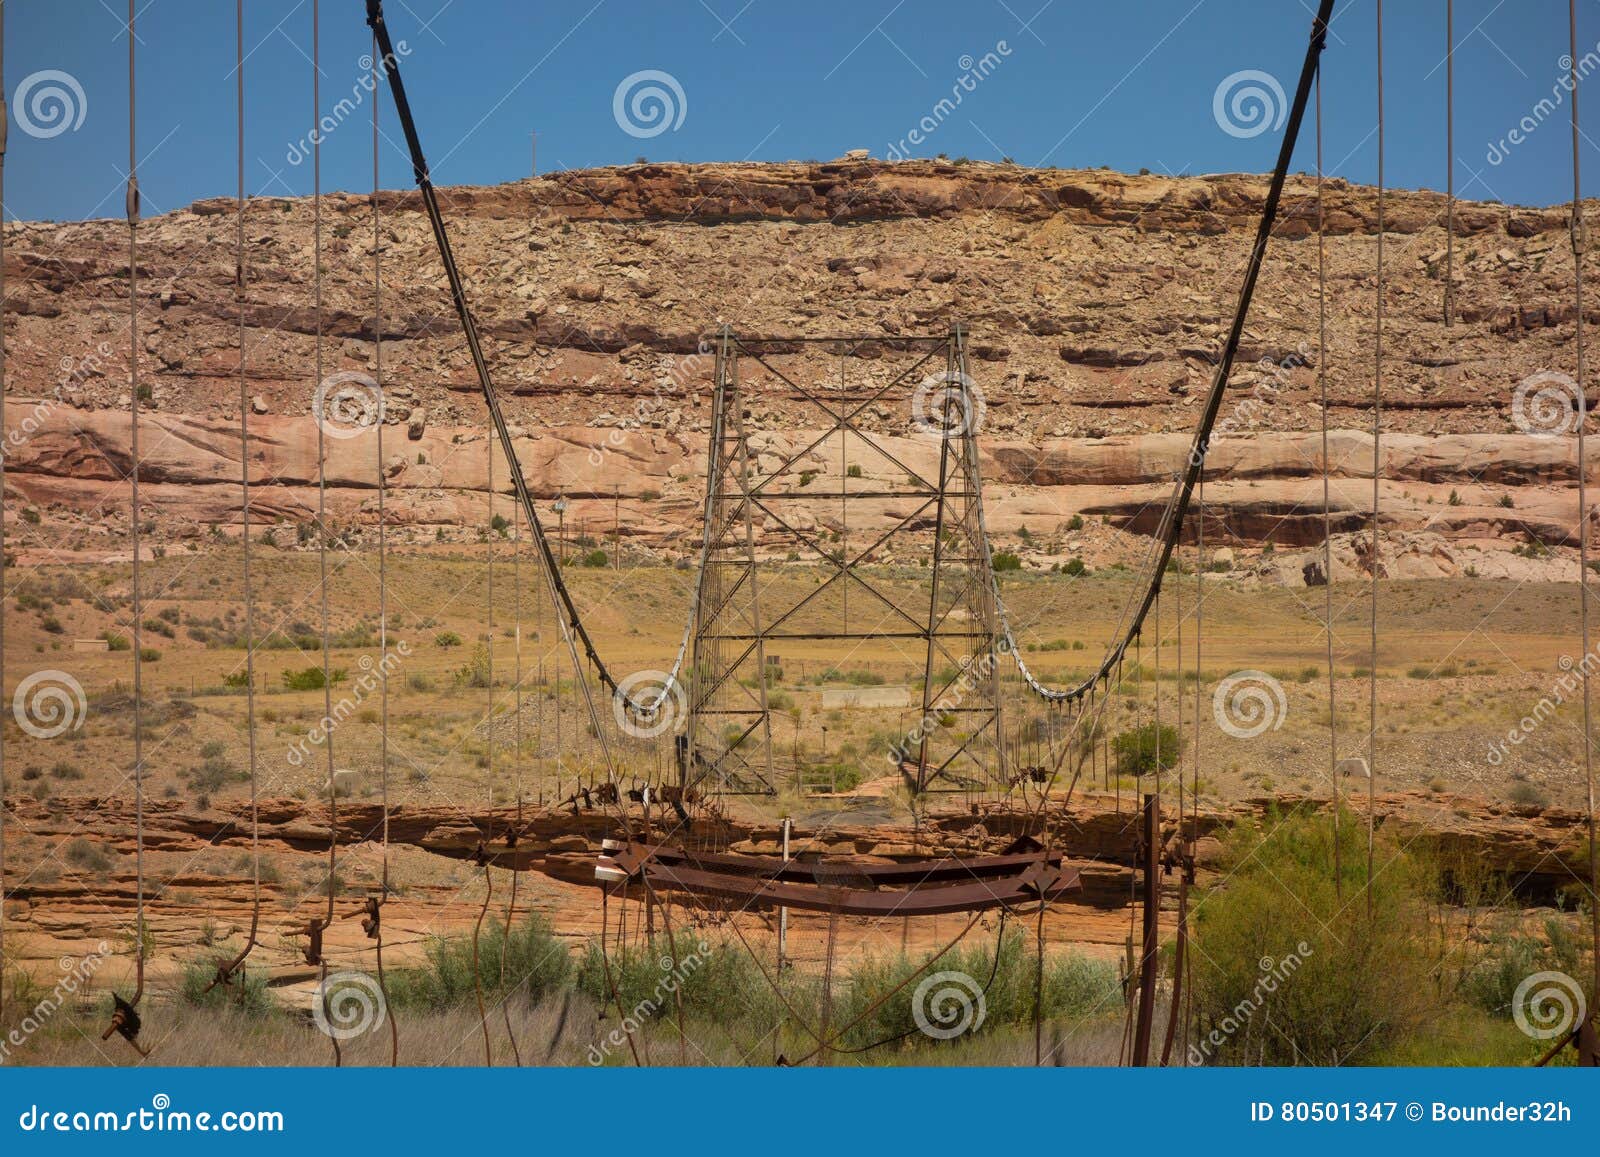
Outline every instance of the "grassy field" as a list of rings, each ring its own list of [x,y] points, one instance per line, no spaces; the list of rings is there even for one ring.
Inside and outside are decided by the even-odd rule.
[[[485,551],[410,549],[387,560],[391,670],[388,686],[390,791],[399,797],[505,802],[520,787],[531,801],[562,796],[602,759],[545,595],[526,560],[514,584],[508,543],[497,543],[492,617]],[[1546,697],[1577,650],[1575,587],[1457,579],[1381,585],[1377,765],[1384,786],[1459,790],[1525,802],[1579,802],[1577,705],[1557,704],[1522,741],[1491,760],[1491,747]],[[1204,577],[1203,633],[1196,622],[1196,576],[1171,575],[1164,600],[1159,656],[1151,623],[1138,654],[1144,679],[1123,684],[1113,728],[1156,718],[1180,725],[1186,765],[1198,740],[1202,788],[1226,799],[1275,787],[1327,788],[1329,712],[1321,591],[1249,586],[1221,575]],[[154,794],[198,803],[242,795],[248,765],[243,602],[238,550],[222,547],[200,555],[157,559],[146,566],[143,644],[147,785]],[[62,672],[82,687],[88,710],[63,734],[41,740],[6,718],[11,786],[43,798],[56,786],[113,791],[132,763],[132,629],[127,566],[46,567],[22,577],[7,618],[7,692],[35,672]],[[794,766],[844,769],[847,783],[890,774],[886,752],[917,722],[922,658],[915,642],[783,643],[780,680],[772,685],[774,756],[792,787]],[[257,554],[256,634],[266,642],[255,654],[257,761],[263,793],[308,796],[325,790],[329,755],[316,736],[322,717],[321,591],[314,552],[263,547]],[[379,654],[377,560],[370,552],[334,551],[328,589],[333,703],[342,705],[332,740],[334,768],[350,771],[353,793],[377,792],[383,702],[375,678]],[[1025,660],[1042,679],[1061,686],[1094,670],[1136,585],[1131,572],[1107,571],[1087,576],[1005,575],[1002,588]],[[617,675],[669,666],[680,642],[693,572],[660,566],[572,568],[567,573],[599,650]],[[1366,754],[1369,588],[1333,587],[1336,723],[1340,755]],[[1243,669],[1267,672],[1284,690],[1277,726],[1244,741],[1215,726],[1212,696],[1219,681]],[[622,741],[615,751],[626,777],[657,778],[670,757],[667,742]],[[825,690],[866,685],[906,688],[906,708],[830,707]],[[777,565],[762,591],[771,606],[798,597],[822,579],[819,568]],[[909,568],[873,575],[894,600],[914,612],[928,600],[926,577]],[[1045,713],[1003,662],[1003,700],[1012,728]],[[76,640],[107,640],[120,651],[80,652]],[[858,623],[874,622],[869,599],[858,598]]]

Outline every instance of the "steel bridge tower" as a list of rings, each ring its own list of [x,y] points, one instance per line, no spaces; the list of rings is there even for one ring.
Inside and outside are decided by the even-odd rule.
[[[984,411],[983,397],[969,375],[964,330],[934,337],[744,339],[725,327],[717,341],[701,564],[693,605],[686,728],[678,743],[679,782],[686,792],[721,794],[772,793],[783,770],[775,743],[768,683],[793,645],[835,641],[865,661],[882,661],[885,651],[920,671],[888,752],[870,754],[914,792],[980,789],[1009,783],[1002,719],[999,660],[1006,654],[982,505],[978,438]],[[819,422],[755,438],[741,365],[747,359],[768,388],[782,390]],[[779,355],[820,350],[838,354],[838,381],[804,385],[772,362]],[[850,373],[852,359],[873,366],[892,353],[912,356],[897,372]],[[865,429],[866,418],[886,416],[912,433],[884,436]],[[821,581],[790,565],[798,560],[822,566]],[[922,594],[907,598],[904,579],[919,578]],[[887,568],[898,570],[899,585],[884,583]]]

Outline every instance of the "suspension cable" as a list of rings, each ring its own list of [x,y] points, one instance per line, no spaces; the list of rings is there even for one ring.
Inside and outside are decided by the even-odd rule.
[[[0,1019],[3,1019],[5,1003],[4,904],[4,832],[5,828],[4,769],[5,750],[3,729],[0,729]],[[5,643],[3,605],[5,562],[5,552],[3,530],[5,523],[5,454],[0,453],[0,692],[3,692]],[[4,0],[0,0],[0,206],[4,205],[3,190],[4,161],[9,122],[3,77],[4,37]],[[6,401],[4,310],[0,307],[0,449],[7,445],[5,405]],[[5,300],[4,271],[4,213],[0,208],[0,304]]]
[[[485,742],[485,766],[488,808],[485,821],[489,830],[479,829],[478,857],[484,872],[485,884],[484,899],[474,926],[472,945],[474,987],[484,1045],[485,1067],[493,1067],[493,1055],[483,991],[480,959],[482,927],[492,899],[492,858],[488,846],[492,834],[492,816],[494,804],[494,718],[495,696],[493,669],[494,623],[494,460],[494,442],[486,438],[486,493],[489,515],[486,537],[486,595],[487,617],[485,651],[485,672],[486,702],[484,726]],[[504,930],[501,945],[501,969],[503,974],[509,927]]]
[[[1590,654],[1588,538],[1590,517],[1587,499],[1585,426],[1587,417],[1586,354],[1583,310],[1584,296],[1582,261],[1587,247],[1581,195],[1580,143],[1576,15],[1576,0],[1569,0],[1569,83],[1572,97],[1571,108],[1573,188],[1571,238],[1574,255],[1575,351],[1578,388],[1577,431],[1580,572],[1579,577],[1580,626],[1584,661]],[[1592,704],[1588,678],[1583,679],[1584,762],[1589,845],[1590,891],[1589,901],[1594,969],[1592,993],[1595,1007],[1600,1008],[1600,849],[1596,837],[1596,784],[1593,755]]]
[[[522,738],[522,601],[520,577],[521,540],[520,535],[521,511],[513,504],[512,535],[512,580],[514,595],[514,678],[513,763],[515,803],[515,823],[506,840],[512,852],[510,889],[507,904],[505,927],[507,949],[501,952],[502,1009],[515,1066],[521,1067],[520,1050],[511,1019],[509,997],[505,992],[505,979],[510,939],[515,920],[519,872],[516,860],[516,849],[521,838],[523,825],[522,786],[523,743]]]
[[[312,121],[315,132],[312,138],[313,179],[314,257],[315,374],[319,387],[323,381],[322,215],[320,169],[321,132],[319,128],[320,100],[320,37],[319,0],[312,0]],[[323,675],[324,719],[333,720],[328,578],[328,528],[326,514],[326,412],[316,414],[318,471],[317,505],[320,606],[320,635]],[[332,726],[324,728],[323,741],[327,757],[329,817],[329,839],[326,913],[321,931],[329,931],[334,923],[338,834],[337,803],[338,789]],[[316,952],[320,969],[319,994],[326,1010],[328,966],[325,952]],[[342,1052],[337,1035],[330,1033],[336,1067],[342,1065]]]
[[[510,462],[516,459],[508,426],[496,392],[454,256],[404,87],[383,14],[381,0],[367,0],[368,23],[377,37],[382,53],[381,58],[412,161],[413,175],[429,219],[454,304],[495,432]],[[571,657],[575,681],[581,693],[612,784],[616,782],[615,767],[609,743],[588,682],[583,676],[578,650],[580,643],[600,674],[602,682],[616,692],[616,684],[600,660],[561,579],[521,470],[511,471],[515,491],[536,540],[553,600],[567,613],[558,617],[558,626]],[[657,699],[658,704],[670,689],[667,684]]]
[[[1374,872],[1376,757],[1378,738],[1378,701],[1377,688],[1379,573],[1381,568],[1380,553],[1380,500],[1384,297],[1384,241],[1386,194],[1384,164],[1383,3],[1377,0],[1376,9],[1377,178],[1376,306],[1374,352],[1371,572],[1369,703],[1369,742],[1366,891],[1366,900],[1369,918],[1374,910],[1371,888]]]
[[[1325,224],[1322,104],[1322,76],[1319,62],[1316,86],[1316,172],[1318,323],[1317,375],[1321,404],[1321,437],[1324,550],[1324,601],[1330,742],[1330,775],[1333,795],[1334,859],[1336,894],[1342,898],[1341,795],[1338,772],[1334,622],[1332,598],[1331,493],[1330,485],[1329,406],[1327,381]]]
[[[1033,693],[1049,699],[1079,699],[1114,668],[1137,637],[1153,605],[1167,565],[1175,549],[1178,532],[1192,500],[1221,406],[1276,218],[1282,192],[1326,36],[1335,0],[1321,0],[1314,21],[1299,79],[1233,317],[1184,470],[1165,507],[1154,538],[1159,545],[1148,585],[1138,608],[1095,672],[1071,689],[1057,690],[1046,687],[1033,677],[1022,660],[990,567],[990,576],[1005,641]]]
[[[250,511],[251,504],[249,406],[247,380],[246,333],[246,266],[244,240],[244,220],[246,209],[244,143],[244,77],[242,43],[242,0],[236,0],[236,35],[238,54],[235,71],[236,89],[237,182],[235,221],[235,298],[238,315],[238,392],[240,420],[242,574],[246,641],[245,653],[246,727],[249,767],[252,859],[253,863],[251,923],[244,947],[230,960],[219,963],[207,990],[229,982],[257,945],[261,908],[261,868],[254,661],[255,634]]]
[[[144,994],[147,945],[144,846],[142,644],[141,520],[142,512],[139,485],[140,459],[140,394],[139,371],[137,237],[140,218],[139,190],[136,172],[136,73],[135,0],[128,0],[128,44],[129,166],[126,186],[129,268],[130,444],[130,502],[132,557],[131,581],[133,673],[133,771],[136,817],[136,982],[134,995],[124,1008],[119,1000],[108,1034],[117,1031],[142,1052],[137,1040],[140,1023],[136,1010]]]
[[[1453,264],[1455,224],[1453,129],[1454,115],[1453,72],[1455,43],[1453,33],[1453,0],[1446,0],[1446,35],[1447,41],[1446,74],[1447,234],[1445,291],[1444,296],[1444,323],[1447,328],[1454,323],[1454,297]]]
[[[388,1011],[391,1042],[391,1067],[398,1066],[398,1026],[388,996],[384,963],[381,913],[390,893],[390,810],[388,777],[389,761],[389,691],[386,511],[387,493],[384,447],[383,373],[382,350],[383,329],[381,247],[379,194],[380,190],[379,103],[375,98],[372,105],[372,265],[374,304],[374,380],[379,401],[376,441],[378,520],[380,733],[379,740],[382,837],[380,892],[371,914],[379,989]],[[377,42],[372,37],[373,91],[378,87]]]

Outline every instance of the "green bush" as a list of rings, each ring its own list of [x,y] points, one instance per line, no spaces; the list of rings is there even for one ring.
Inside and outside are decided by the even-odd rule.
[[[215,952],[197,957],[183,964],[179,995],[185,1004],[200,1008],[216,1009],[231,1005],[252,1016],[266,1016],[276,1009],[268,990],[267,975],[264,970],[252,970],[244,965],[234,973],[229,983],[210,987],[215,979],[219,966],[231,962],[236,952]]]
[[[486,921],[477,945],[478,961],[477,976],[486,999],[520,992],[535,1001],[566,986],[573,970],[566,947],[554,934],[548,921],[535,913],[508,931],[504,923],[492,918]],[[386,978],[389,1002],[397,1007],[443,1008],[475,1000],[479,985],[474,982],[472,933],[430,938],[425,947],[427,965],[417,968],[388,970]]]
[[[462,636],[458,633],[453,631],[442,631],[435,635],[434,641],[435,645],[442,649],[448,649],[461,646],[463,642]]]
[[[1440,947],[1428,934],[1427,898],[1434,878],[1418,860],[1379,832],[1369,906],[1366,891],[1366,825],[1358,815],[1345,813],[1337,835],[1343,884],[1334,872],[1335,826],[1331,814],[1268,813],[1261,827],[1238,827],[1226,838],[1220,882],[1203,893],[1195,905],[1194,998],[1198,1026],[1191,1061],[1280,1065],[1375,1064],[1438,1018]]]
[[[850,970],[832,1022],[842,1027],[856,1023],[844,1033],[843,1048],[861,1048],[881,1042],[903,1039],[909,1044],[925,1044],[932,1038],[923,1033],[916,1017],[920,986],[923,1018],[939,1028],[954,1029],[967,1015],[965,1003],[972,1009],[970,1030],[950,1039],[958,1042],[992,1027],[1033,1023],[1036,991],[1040,992],[1043,1019],[1092,1016],[1124,1010],[1119,977],[1114,964],[1090,960],[1074,953],[1045,954],[1043,982],[1036,990],[1037,955],[1027,949],[1030,941],[1020,930],[1012,929],[998,942],[975,935],[930,963],[930,954],[913,961],[903,956],[864,959]],[[979,1024],[976,1015],[980,999],[983,1016]],[[962,977],[938,977],[942,973],[959,973]]]
[[[1112,741],[1118,775],[1141,776],[1148,775],[1160,770],[1165,771],[1177,765],[1182,741],[1175,726],[1162,724],[1159,728],[1153,721],[1117,735]],[[1157,756],[1159,748],[1159,769]]]
[[[653,944],[610,951],[608,958],[592,941],[576,971],[576,987],[600,1005],[614,1010],[619,1002],[625,1016],[641,1021],[654,1017],[675,1024],[680,1000],[685,1020],[705,1019],[728,1025],[747,1022],[765,1027],[775,1023],[780,1006],[775,993],[746,949],[739,942],[711,942],[677,927],[673,939],[660,933]]]
[[[1022,564],[1020,557],[1016,553],[1004,551],[994,553],[992,557],[992,570],[997,573],[1020,571]]]
[[[491,654],[487,644],[479,642],[468,661],[454,672],[453,677],[457,686],[482,689],[488,688],[491,684],[492,672]]]
[[[1074,557],[1065,564],[1062,569],[1062,573],[1072,577],[1076,577],[1084,575],[1089,572],[1081,557]]]
[[[345,668],[336,668],[326,674],[321,666],[311,666],[298,670],[286,670],[281,676],[284,687],[292,691],[321,690],[327,683],[338,684],[348,676]]]
[[[580,563],[583,567],[594,568],[605,568],[609,563],[609,557],[603,549],[594,549],[581,556]]]

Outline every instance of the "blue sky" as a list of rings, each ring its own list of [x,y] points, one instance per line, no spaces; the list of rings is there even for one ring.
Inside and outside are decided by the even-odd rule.
[[[387,0],[386,10],[437,182],[492,183],[528,175],[531,131],[537,130],[540,171],[650,160],[829,159],[855,147],[1054,165],[1197,173],[1269,169],[1280,131],[1234,120],[1226,132],[1214,112],[1219,85],[1238,72],[1266,73],[1291,94],[1310,22],[1311,0],[855,0]],[[12,118],[4,193],[7,217],[67,219],[120,214],[127,143],[125,0],[7,0],[4,67]],[[1542,205],[1571,196],[1567,97],[1556,88],[1567,46],[1567,0],[1456,0],[1456,184],[1460,195]],[[234,5],[226,0],[137,0],[140,177],[147,215],[235,190]],[[293,162],[311,128],[311,0],[245,0],[247,184],[251,194],[309,193],[312,166]],[[1444,187],[1444,0],[1389,0],[1385,10],[1387,178],[1394,187]],[[1376,177],[1375,0],[1340,2],[1325,63],[1325,154],[1329,171],[1362,182]],[[368,43],[363,0],[321,0],[323,112],[357,92]],[[335,124],[323,147],[323,189],[366,189],[370,182],[370,95],[360,92],[361,107]],[[614,115],[619,84],[639,72],[667,73],[653,83],[675,106],[667,126],[657,123]],[[383,184],[391,188],[411,183],[387,91],[381,92]],[[1600,188],[1600,99],[1583,99],[1588,187]],[[1600,61],[1600,0],[1580,0],[1579,53]],[[30,103],[53,85],[75,106],[68,122],[51,121],[47,100],[27,132]],[[1295,166],[1310,169],[1314,160],[1308,121]],[[1519,144],[1508,136],[1525,117],[1533,128]],[[1583,96],[1600,93],[1600,64]],[[1536,111],[1555,92],[1560,107]],[[959,89],[959,106],[937,107]],[[908,134],[932,122],[918,144]]]

